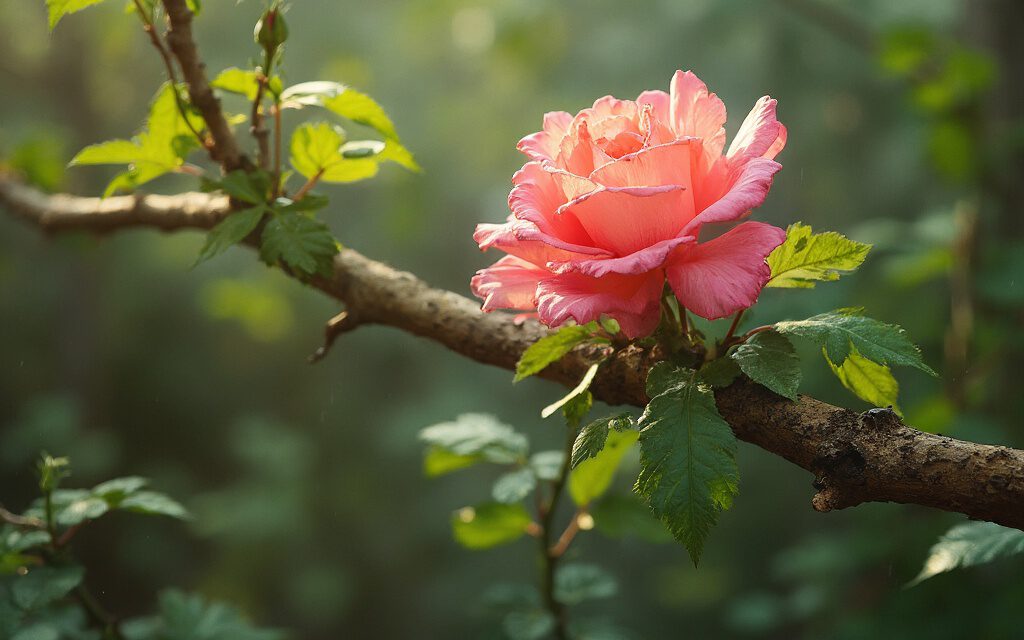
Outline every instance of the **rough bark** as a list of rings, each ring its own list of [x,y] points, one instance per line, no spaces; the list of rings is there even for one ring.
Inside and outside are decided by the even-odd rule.
[[[719,409],[738,437],[814,473],[817,492],[811,503],[819,512],[841,509],[872,501],[917,504],[960,513],[1024,530],[1024,451],[1005,447],[977,444],[922,432],[905,425],[892,411],[877,409],[860,414],[804,396],[794,403],[744,379],[715,393]],[[345,304],[347,313],[333,331],[344,332],[365,324],[384,324],[440,343],[449,349],[484,364],[513,369],[522,352],[547,330],[532,320],[516,326],[507,314],[483,314],[476,303],[455,293],[432,288],[416,277],[346,249],[336,256],[332,278],[318,278],[309,283]],[[200,194],[109,198],[104,200],[63,195],[48,196],[0,174],[0,206],[49,232],[68,230],[108,232],[127,227],[152,227],[164,230],[210,228],[229,211],[227,198]],[[591,388],[596,398],[610,404],[645,405],[645,374],[659,358],[658,352],[629,346],[603,365]],[[546,369],[541,376],[574,387],[596,354],[584,346]]]

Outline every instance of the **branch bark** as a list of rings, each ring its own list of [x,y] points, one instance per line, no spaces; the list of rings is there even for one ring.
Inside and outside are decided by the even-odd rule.
[[[922,432],[905,425],[893,412],[877,409],[860,414],[803,395],[794,403],[744,379],[716,393],[718,408],[738,437],[797,465],[815,475],[813,505],[817,511],[830,511],[875,501],[923,505],[1024,530],[1024,450],[978,444]],[[312,285],[345,304],[348,312],[358,318],[358,325],[381,324],[433,340],[455,352],[482,363],[513,370],[521,353],[547,330],[532,320],[516,326],[508,314],[482,314],[477,303],[455,293],[432,288],[416,277],[346,249],[336,257],[332,276],[311,280]],[[151,227],[165,230],[210,228],[229,212],[228,198],[201,194],[109,198],[105,200],[64,195],[47,196],[0,173],[0,201],[10,212],[50,232],[69,230],[108,232],[127,227]],[[658,351],[629,346],[604,364],[591,387],[595,397],[609,404],[642,406],[647,402],[644,386],[647,370],[662,357]],[[545,370],[540,376],[573,387],[593,361],[588,347],[581,347]]]

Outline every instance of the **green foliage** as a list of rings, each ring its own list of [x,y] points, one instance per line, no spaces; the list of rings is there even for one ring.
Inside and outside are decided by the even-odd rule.
[[[595,455],[582,460],[573,470],[569,478],[569,491],[575,503],[585,507],[604,494],[610,486],[615,473],[621,464],[623,457],[635,444],[640,436],[639,432],[631,427],[631,420],[624,421],[620,420],[607,433],[603,448]]]
[[[261,258],[270,265],[280,260],[293,269],[308,276],[319,275],[327,276],[332,272],[333,258],[339,251],[338,245],[327,226],[321,222],[298,214],[283,214],[273,216],[262,231],[260,252]]]
[[[490,502],[471,507],[465,507],[452,514],[451,520],[454,537],[462,545],[471,549],[485,549],[515,541],[525,534],[532,521],[531,517],[522,504],[506,504]]]
[[[78,566],[42,566],[29,569],[23,574],[18,574],[10,578],[10,593],[13,603],[20,609],[27,612],[44,608],[66,596],[82,582],[84,575],[84,570]]]
[[[374,147],[372,142],[359,142],[350,144],[363,145],[359,148],[376,148],[376,153],[372,153],[367,157],[347,157],[344,132],[327,122],[303,124],[294,131],[290,143],[291,163],[298,173],[309,179],[316,177],[322,181],[339,183],[352,182],[372,177],[378,172],[378,162],[375,156],[384,148],[380,142]]]
[[[807,338],[823,346],[827,358],[834,363],[843,363],[855,348],[861,356],[881,364],[910,366],[934,376],[938,375],[922,361],[920,351],[907,337],[903,329],[895,325],[889,325],[862,315],[862,309],[847,308],[817,315],[802,321],[789,321],[777,323],[774,328],[781,333]]]
[[[263,206],[256,206],[229,214],[210,231],[195,263],[197,265],[223,252],[228,248],[240,242],[256,229],[267,208]]]
[[[531,493],[536,488],[537,477],[531,468],[522,468],[502,475],[495,483],[492,490],[492,496],[496,502],[508,504],[519,502]]]
[[[729,386],[742,372],[736,360],[729,357],[720,357],[712,360],[704,364],[698,372],[698,377],[700,381],[710,386],[717,388],[723,388]]]
[[[77,12],[103,1],[104,0],[46,0],[46,4],[48,8],[48,17],[49,27],[52,32],[57,24],[65,15]]]
[[[243,96],[249,101],[254,101],[257,95],[259,86],[256,71],[248,70],[231,67],[222,71],[209,84],[214,88]],[[268,90],[275,95],[280,94],[283,88],[280,79],[275,76],[268,84]]]
[[[590,366],[578,385],[557,401],[544,408],[541,413],[542,418],[547,418],[570,403],[578,398],[589,396],[589,387],[593,380],[599,368],[599,363],[595,363]],[[573,408],[571,414],[575,416],[579,413],[579,408]]]
[[[784,397],[795,401],[801,378],[801,374],[799,358],[792,344],[786,337],[775,331],[762,331],[752,336],[745,342],[736,347],[730,356],[750,379],[766,387],[772,391]]]
[[[611,493],[605,496],[590,509],[596,530],[611,538],[618,539],[633,537],[649,542],[660,544],[672,542],[673,537],[660,520],[653,515],[650,509],[634,494],[626,495]]]
[[[618,587],[616,581],[610,574],[600,567],[590,564],[575,563],[560,566],[555,576],[555,596],[558,601],[568,605],[578,604],[587,600],[607,598],[617,595]]]
[[[941,573],[951,571],[959,567],[969,567],[991,562],[1024,553],[1024,532],[988,522],[973,521],[956,525],[943,535],[931,549],[924,566],[918,576],[906,586],[912,586]]]
[[[542,480],[551,481],[557,480],[561,473],[562,467],[565,461],[565,456],[563,452],[558,450],[549,450],[535,453],[530,458],[529,465],[538,479]]]
[[[622,431],[633,428],[632,417],[627,414],[619,414],[601,418],[588,424],[581,429],[573,445],[571,455],[571,468],[575,469],[586,460],[594,458],[604,450],[610,430]]]
[[[147,515],[163,515],[178,519],[186,519],[190,516],[184,507],[164,494],[141,490],[145,485],[145,480],[136,476],[104,482],[90,490],[76,489],[57,489],[51,493],[51,502],[56,524],[62,527],[73,527],[87,521],[97,519],[113,510],[129,511]],[[41,520],[46,518],[45,500],[40,498],[24,513],[28,517],[37,518]]]
[[[203,118],[189,110],[187,123],[179,109],[178,100],[183,100],[177,93],[180,89],[164,82],[152,103],[144,130],[130,140],[114,140],[89,146],[78,153],[71,161],[70,165],[127,164],[128,169],[115,177],[109,184],[103,196],[108,196],[119,190],[130,190],[169,172],[177,171],[183,164],[189,152],[198,147],[198,143],[188,124],[198,131],[204,127]]]
[[[888,366],[876,363],[863,357],[853,348],[847,358],[841,365],[837,365],[827,358],[827,353],[824,357],[832,370],[844,386],[861,399],[878,407],[892,406],[896,412],[900,413],[897,402],[899,387]]]
[[[735,458],[736,439],[728,425],[718,413],[713,394],[697,382],[696,372],[656,366],[648,378],[648,395],[652,398],[640,419],[641,470],[635,488],[675,537],[685,545],[695,565],[699,562],[705,540],[721,511],[730,507],[738,490],[739,474]]]
[[[539,640],[548,636],[555,626],[554,617],[548,612],[539,608],[522,611],[513,611],[506,615],[502,622],[502,629],[510,640]]]
[[[840,273],[855,270],[865,259],[870,249],[870,245],[852,241],[835,232],[812,234],[811,226],[798,223],[788,226],[786,240],[768,256],[767,261],[771,269],[771,278],[765,286],[785,288],[813,288],[816,281],[833,281],[839,279]]]
[[[326,81],[316,81],[298,84],[288,88],[281,95],[283,108],[302,108],[306,106],[319,106],[353,122],[372,128],[386,138],[381,159],[391,160],[412,171],[418,171],[419,167],[409,152],[401,143],[393,124],[382,107],[368,96],[342,84]]]
[[[459,465],[453,466],[449,464],[445,466],[446,471],[464,467],[478,461],[483,461],[500,464],[521,464],[525,462],[528,450],[528,439],[489,414],[463,414],[454,421],[441,423],[423,429],[418,437],[430,447],[429,451],[443,451],[452,456],[457,456],[461,459]]]
[[[284,634],[279,631],[255,628],[234,608],[224,604],[207,602],[200,595],[184,593],[176,590],[167,590],[160,595],[158,615],[152,618],[133,620],[124,624],[122,632],[126,640],[278,640],[284,638]]]
[[[549,365],[559,360],[579,345],[592,339],[592,329],[587,325],[570,325],[562,327],[538,340],[524,351],[517,364],[514,381],[517,382],[540,372]]]

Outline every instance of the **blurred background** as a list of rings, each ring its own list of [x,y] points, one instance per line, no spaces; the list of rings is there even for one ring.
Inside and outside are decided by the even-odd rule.
[[[580,110],[605,93],[631,99],[644,89],[666,88],[675,69],[693,69],[726,102],[731,136],[757,97],[770,92],[790,133],[781,171],[758,218],[782,226],[797,220],[876,245],[859,273],[814,291],[767,289],[751,321],[758,324],[848,306],[865,306],[874,317],[905,326],[942,378],[897,370],[907,421],[920,428],[982,442],[1024,446],[1019,375],[1024,349],[1024,129],[1022,5],[1016,1],[642,0],[358,2],[296,0],[287,16],[291,30],[284,68],[287,83],[329,78],[368,92],[384,105],[425,171],[416,176],[389,165],[376,180],[326,188],[333,200],[326,218],[345,244],[468,296],[469,276],[498,256],[481,255],[470,238],[475,222],[503,220],[511,175],[525,160],[514,149],[519,138],[538,129],[545,110]],[[300,638],[477,638],[495,627],[478,595],[493,581],[533,581],[533,545],[528,541],[477,554],[458,548],[448,533],[451,510],[485,499],[494,476],[479,468],[429,481],[422,476],[418,429],[469,411],[491,412],[529,434],[537,449],[559,446],[562,425],[539,419],[539,409],[564,391],[539,379],[511,386],[511,372],[479,366],[426,341],[374,326],[342,338],[324,363],[306,364],[336,304],[263,266],[241,248],[190,271],[203,236],[135,231],[100,238],[71,235],[51,238],[2,215],[0,235],[0,501],[22,509],[34,494],[33,462],[40,448],[73,458],[70,486],[87,486],[116,475],[142,474],[194,511],[193,524],[109,515],[75,539],[94,590],[112,611],[125,616],[151,611],[157,589],[175,585],[236,603],[261,624],[291,629]],[[812,512],[810,475],[752,446],[741,443],[742,493],[711,536],[701,567],[695,571],[682,546],[588,534],[573,549],[619,576],[620,596],[588,606],[642,638],[1020,638],[1024,589],[1022,560],[939,576],[907,591],[932,542],[961,517],[915,507],[877,503],[827,515]],[[43,0],[0,2],[0,156],[45,189],[98,195],[116,168],[63,168],[84,145],[130,134],[142,123],[163,71],[137,21],[116,1],[67,18],[49,36]],[[207,0],[196,33],[210,70],[248,65],[258,52],[250,37],[262,3]],[[807,352],[803,391],[831,402],[865,408],[836,383],[822,360]],[[193,181],[171,177],[146,186],[153,192],[193,188]]]

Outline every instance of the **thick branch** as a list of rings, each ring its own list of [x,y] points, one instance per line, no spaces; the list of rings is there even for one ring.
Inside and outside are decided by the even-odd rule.
[[[813,473],[818,491],[811,504],[819,511],[840,509],[875,500],[924,505],[1024,530],[1024,450],[977,444],[925,433],[904,425],[893,413],[878,409],[861,414],[804,396],[794,403],[743,379],[716,394],[719,410],[740,439],[750,442]],[[416,277],[367,258],[352,250],[345,250],[336,258],[333,277],[316,279],[311,284],[344,303],[360,324],[383,324],[433,340],[452,350],[482,363],[512,369],[523,351],[546,331],[532,320],[517,327],[506,314],[483,314],[476,303],[458,294],[429,287]],[[0,174],[0,202],[17,215],[51,231],[74,229],[105,232],[124,226],[150,226],[166,230],[182,228],[209,228],[227,212],[227,199],[200,194],[111,198],[106,200],[43,195]],[[592,387],[595,397],[607,403],[642,406],[647,401],[644,390],[646,371],[660,358],[657,352],[629,346],[603,365]],[[543,371],[543,377],[574,387],[592,360],[584,347]]]
[[[170,27],[166,37],[168,45],[180,64],[184,79],[188,86],[190,100],[202,115],[214,143],[210,149],[211,157],[229,171],[247,166],[249,161],[241,152],[232,131],[223,114],[220,103],[209,84],[205,71],[205,66],[199,57],[197,47],[193,38],[191,26],[193,16],[184,0],[163,0]]]

